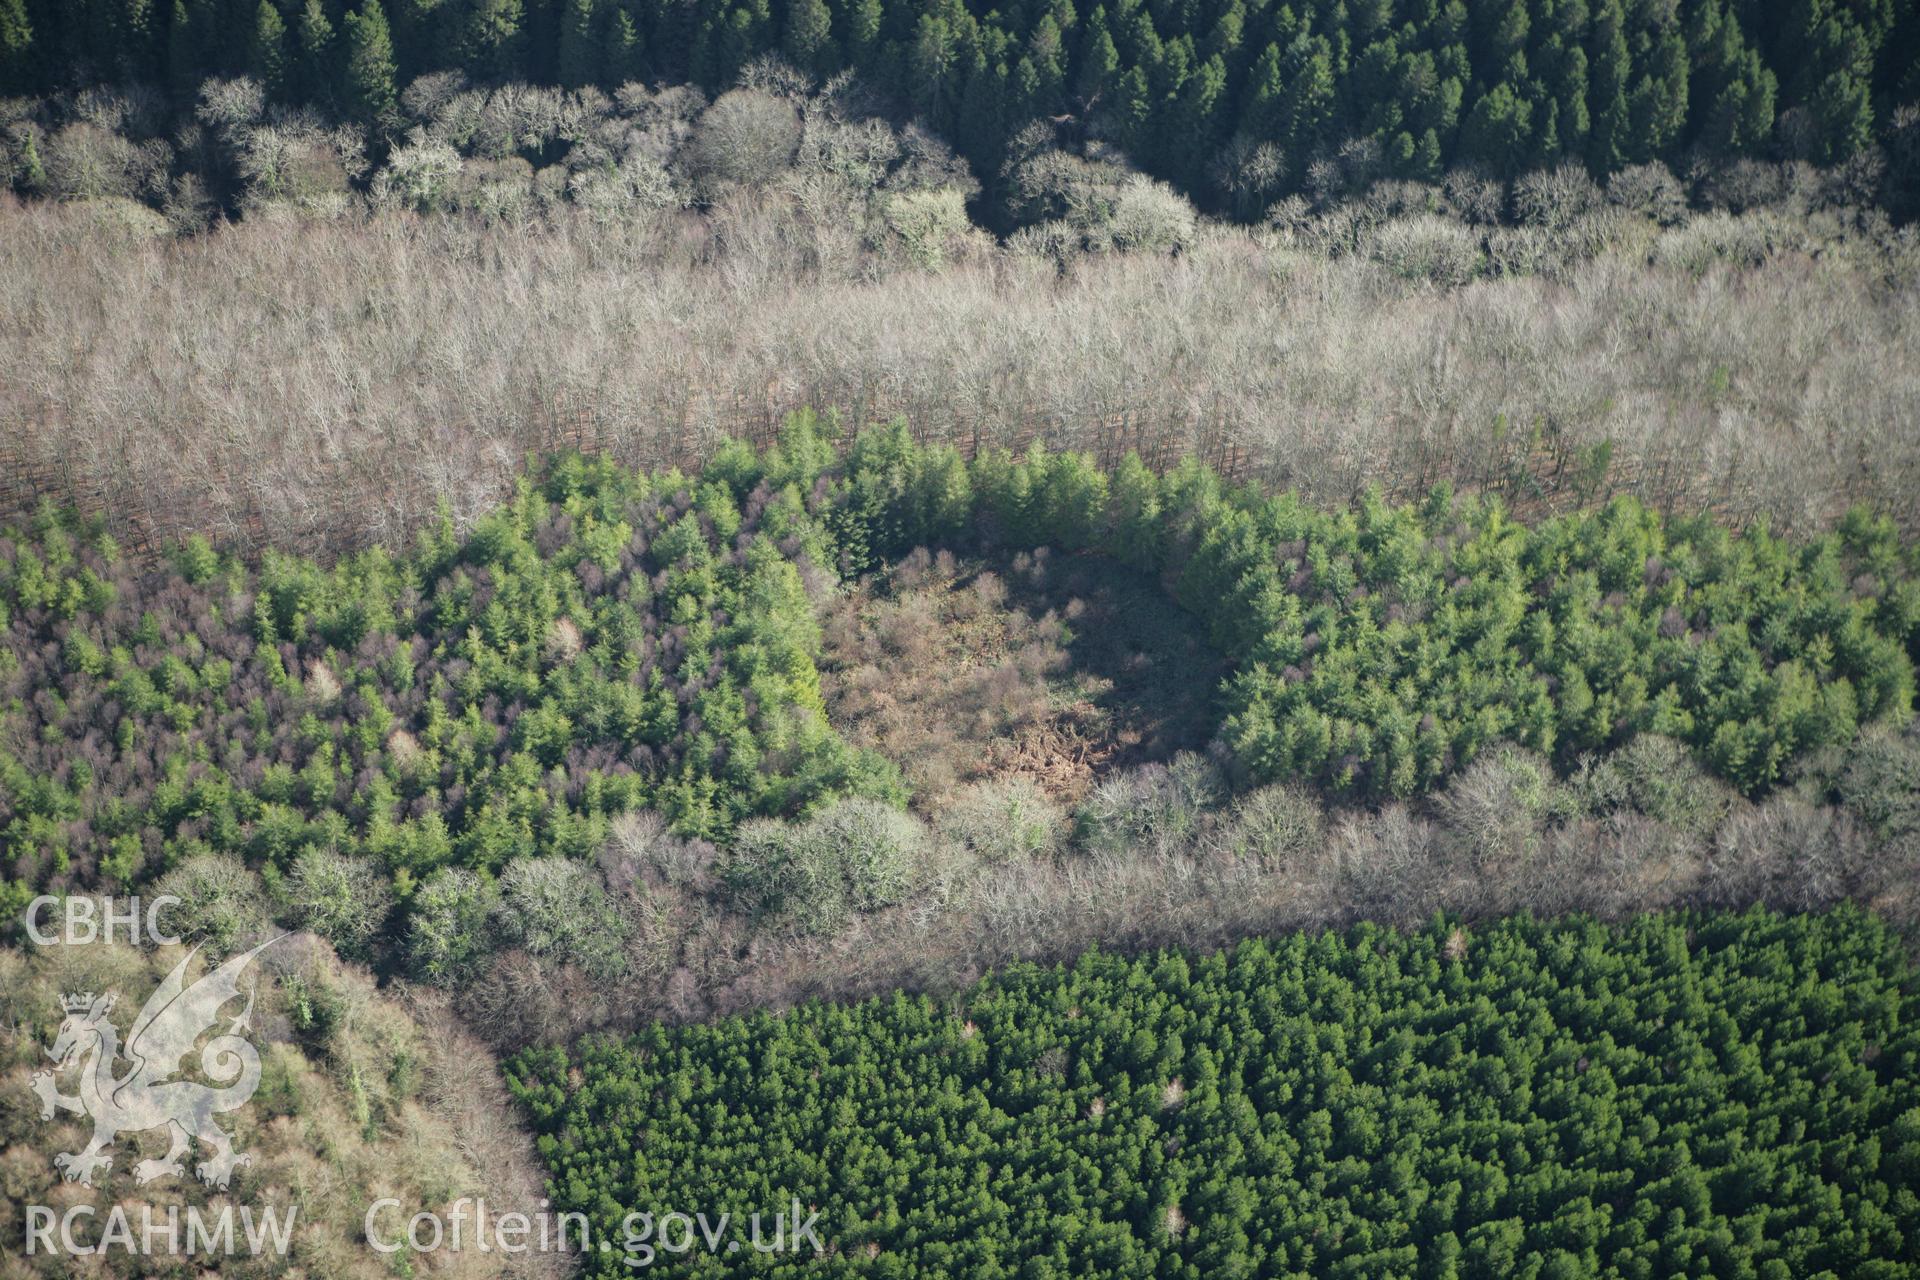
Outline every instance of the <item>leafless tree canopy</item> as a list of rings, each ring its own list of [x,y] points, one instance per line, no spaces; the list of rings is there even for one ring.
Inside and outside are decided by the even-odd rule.
[[[1441,481],[1501,493],[1525,509],[1563,508],[1619,491],[1795,530],[1822,524],[1855,499],[1883,505],[1911,528],[1920,512],[1920,367],[1913,246],[1856,237],[1781,211],[1701,216],[1676,228],[1609,206],[1581,215],[1575,234],[1519,225],[1477,236],[1396,204],[1312,216],[1268,232],[1201,227],[1183,252],[1118,252],[1058,259],[976,246],[942,254],[938,270],[884,227],[849,217],[818,184],[773,194],[740,189],[709,210],[612,221],[580,208],[528,229],[395,214],[294,222],[265,216],[179,240],[81,204],[0,203],[0,473],[12,516],[47,496],[103,511],[136,547],[203,529],[230,545],[333,549],[401,538],[445,500],[461,521],[494,503],[527,451],[577,444],[638,464],[699,458],[727,434],[762,437],[796,405],[839,406],[850,423],[905,413],[919,432],[972,445],[1029,439],[1164,462],[1190,451],[1262,483],[1341,503],[1372,483],[1404,496]],[[1542,188],[1528,206],[1590,205],[1590,194]]]
[[[1498,744],[1433,798],[1374,810],[1330,808],[1290,783],[1224,797],[1212,765],[1196,755],[1108,775],[1071,815],[1041,794],[994,783],[962,795],[915,839],[902,901],[821,917],[806,899],[755,913],[770,865],[790,875],[809,849],[809,826],[763,822],[749,848],[718,855],[730,891],[716,891],[711,845],[678,843],[645,814],[626,821],[602,861],[602,873],[645,894],[655,913],[645,959],[618,985],[587,982],[577,966],[505,951],[453,998],[483,1034],[504,1045],[566,1037],[591,1027],[698,1019],[819,997],[847,999],[897,990],[951,991],[1012,960],[1067,961],[1087,948],[1217,947],[1256,934],[1372,922],[1415,928],[1444,911],[1469,921],[1518,912],[1583,912],[1610,919],[1677,907],[1818,910],[1852,898],[1908,929],[1915,923],[1916,850],[1910,836],[1920,726],[1880,729],[1808,766],[1792,785],[1755,804],[1706,775],[1678,743],[1647,735],[1561,779],[1527,751]],[[983,813],[997,831],[1028,830],[1031,841],[980,840]]]

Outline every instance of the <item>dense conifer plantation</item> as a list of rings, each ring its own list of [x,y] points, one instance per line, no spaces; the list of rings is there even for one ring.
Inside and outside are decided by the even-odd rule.
[[[47,885],[136,884],[200,852],[228,853],[280,873],[310,846],[371,856],[406,895],[416,881],[450,864],[489,874],[526,855],[593,856],[618,813],[656,807],[680,836],[723,838],[749,815],[802,815],[841,795],[905,798],[893,765],[847,747],[827,723],[818,685],[816,595],[916,546],[964,545],[1109,555],[1154,577],[1204,624],[1231,672],[1221,690],[1220,748],[1237,784],[1302,778],[1348,799],[1398,799],[1435,788],[1500,739],[1530,748],[1563,766],[1649,733],[1680,740],[1740,791],[1762,794],[1807,752],[1846,745],[1864,725],[1900,726],[1911,715],[1920,620],[1919,551],[1863,512],[1816,541],[1793,545],[1758,528],[1736,538],[1705,519],[1665,521],[1633,500],[1526,528],[1495,503],[1435,493],[1421,506],[1329,511],[1227,485],[1196,463],[1157,477],[1130,456],[1110,477],[1083,454],[988,450],[967,462],[950,445],[919,446],[902,423],[868,429],[839,453],[830,424],[803,413],[765,453],[731,443],[696,477],[639,474],[574,456],[551,463],[462,539],[444,527],[401,556],[375,548],[330,568],[274,554],[252,571],[192,541],[161,572],[139,573],[104,536],[51,514],[0,547],[7,741],[0,751],[0,808],[15,898]]]
[[[530,854],[589,856],[605,841],[608,817],[646,803],[687,834],[718,834],[749,813],[789,813],[847,791],[898,797],[892,767],[849,750],[826,723],[812,661],[819,635],[802,576],[808,553],[828,564],[823,531],[801,501],[819,460],[795,459],[793,473],[774,456],[774,483],[742,508],[725,486],[565,459],[459,540],[443,529],[400,558],[376,549],[328,569],[280,555],[249,571],[192,542],[162,572],[140,573],[103,537],[49,517],[3,552],[8,720],[35,726],[0,754],[0,794],[15,897],[35,886],[134,885],[201,852],[236,854],[274,875],[309,847],[359,853],[376,860],[402,892],[449,863],[487,874]]]
[[[1919,1007],[1901,948],[1874,919],[1845,909],[1825,916],[1648,916],[1619,927],[1515,920],[1470,933],[1441,924],[1412,936],[1374,929],[1249,941],[1224,954],[1087,955],[1070,967],[1016,967],[944,1002],[896,995],[852,1006],[820,1005],[523,1054],[508,1073],[539,1127],[555,1197],[617,1243],[627,1213],[772,1214],[798,1202],[818,1209],[825,1259],[804,1253],[659,1256],[672,1273],[1012,1277],[1894,1276],[1908,1274],[1920,1218]],[[618,1252],[586,1262],[591,1275],[627,1275]]]
[[[185,1202],[291,1205],[303,1219],[292,1253],[205,1266],[257,1276],[809,1275],[939,1279],[1880,1280],[1920,1275],[1920,184],[1920,0],[0,0],[0,1098],[0,1274],[74,1275],[65,1251],[32,1250],[31,1203],[150,1207],[128,1088],[67,1097],[53,1077],[140,1059],[159,975],[280,943],[201,1073],[242,1030],[260,1042],[235,1136],[253,1153]],[[501,1227],[534,1202],[593,1225],[586,1257],[462,1246],[462,1212]],[[103,1243],[80,1269],[112,1277],[179,1270]],[[125,1159],[50,1157],[89,1117]],[[375,1242],[382,1205],[409,1225],[410,1254]]]
[[[958,145],[982,174],[998,172],[1018,131],[1039,118],[1088,118],[1149,172],[1225,201],[1272,196],[1310,184],[1315,163],[1357,145],[1381,173],[1435,179],[1446,166],[1473,164],[1504,176],[1574,158],[1601,173],[1694,150],[1721,156],[1788,155],[1822,165],[1849,159],[1882,134],[1900,104],[1915,101],[1916,16],[1912,2],[1747,5],[1695,0],[1672,6],[1526,0],[1476,5],[1421,0],[1289,3],[1223,0],[1192,5],[1056,0],[990,8],[950,0],[932,6],[865,0],[720,0],[691,5],[652,0],[214,0],[0,0],[0,92],[27,94],[129,79],[166,85],[186,105],[206,77],[252,75],[283,101],[313,104],[374,127],[391,121],[398,91],[421,74],[455,68],[480,81],[512,79],[577,88],[645,79],[726,89],[753,58],[773,51],[809,74],[853,70]]]

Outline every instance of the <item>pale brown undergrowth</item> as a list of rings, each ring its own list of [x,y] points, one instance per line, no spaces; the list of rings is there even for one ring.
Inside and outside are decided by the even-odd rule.
[[[1221,669],[1194,626],[1152,583],[1098,557],[1056,555],[1043,548],[994,562],[920,549],[830,603],[824,625],[823,688],[832,720],[856,746],[875,748],[900,766],[923,811],[941,807],[966,783],[1012,777],[1029,779],[1056,800],[1075,804],[1105,771],[1167,758],[1178,750],[1202,747],[1209,729],[1208,706]]]
[[[262,1058],[261,1084],[248,1104],[216,1121],[251,1158],[222,1193],[187,1177],[134,1186],[131,1171],[138,1160],[163,1154],[165,1133],[122,1133],[114,1145],[112,1166],[91,1189],[63,1182],[52,1156],[82,1149],[90,1130],[83,1119],[63,1114],[45,1122],[29,1085],[63,1016],[63,993],[118,991],[112,1018],[123,1036],[147,997],[182,955],[176,947],[145,951],[120,942],[0,949],[0,1278],[80,1274],[63,1254],[25,1257],[24,1208],[93,1204],[100,1216],[79,1224],[76,1235],[97,1239],[109,1206],[121,1205],[140,1244],[143,1204],[163,1223],[170,1206],[217,1216],[223,1205],[298,1209],[287,1255],[240,1256],[219,1264],[220,1274],[376,1280],[396,1274],[389,1258],[373,1251],[364,1239],[364,1218],[373,1200],[391,1196],[402,1204],[381,1218],[390,1234],[418,1210],[445,1212],[459,1196],[485,1197],[490,1214],[537,1211],[542,1175],[488,1051],[451,1016],[440,993],[376,987],[370,974],[342,963],[313,935],[294,935],[262,954],[248,1036]],[[433,1254],[433,1273],[455,1280],[565,1274],[564,1260],[468,1249]],[[145,1258],[116,1249],[87,1261],[85,1274],[131,1277],[181,1260]]]

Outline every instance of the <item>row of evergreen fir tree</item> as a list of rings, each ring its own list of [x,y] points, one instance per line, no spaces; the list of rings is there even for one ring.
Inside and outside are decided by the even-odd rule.
[[[771,52],[816,75],[850,69],[953,140],[983,176],[996,173],[1012,135],[1036,118],[1094,121],[1142,166],[1195,192],[1254,180],[1276,194],[1305,184],[1312,161],[1355,139],[1373,147],[1387,172],[1428,179],[1459,163],[1509,174],[1573,157],[1601,172],[1698,150],[1719,155],[1786,155],[1828,165],[1860,153],[1920,91],[1920,23],[1913,0],[1506,0],[1470,6],[1455,0],[1021,0],[986,12],[957,0],[912,4],[870,0],[115,0],[0,0],[0,94],[43,93],[101,81],[165,83],[184,106],[207,77],[252,74],[282,101],[313,103],[376,127],[394,119],[398,90],[422,73],[458,68],[477,78],[611,88],[630,80],[691,81],[713,91],[731,85],[749,61]]]

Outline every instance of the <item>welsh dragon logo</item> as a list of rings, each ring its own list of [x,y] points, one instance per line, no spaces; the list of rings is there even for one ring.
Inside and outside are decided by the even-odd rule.
[[[42,1119],[52,1119],[58,1109],[93,1118],[93,1138],[81,1152],[56,1154],[54,1162],[67,1180],[92,1187],[95,1173],[112,1168],[111,1146],[118,1134],[169,1127],[171,1147],[161,1159],[141,1160],[132,1170],[137,1184],[182,1174],[190,1139],[197,1139],[210,1156],[195,1166],[196,1175],[209,1186],[226,1189],[234,1169],[251,1158],[234,1150],[230,1136],[213,1122],[214,1115],[244,1106],[258,1086],[262,1067],[257,1050],[238,1033],[247,1027],[254,997],[249,987],[245,1009],[201,1050],[201,1069],[217,1086],[173,1078],[203,1033],[215,1027],[221,1007],[240,995],[239,978],[256,956],[278,938],[229,959],[188,987],[184,975],[199,947],[184,957],[144,1004],[122,1048],[108,1015],[117,998],[114,992],[69,994],[61,1000],[66,1016],[48,1053],[56,1067],[36,1074],[30,1084],[42,1103]],[[58,1093],[55,1077],[77,1063],[82,1064],[77,1097]],[[115,1060],[123,1057],[130,1065],[116,1076]]]

